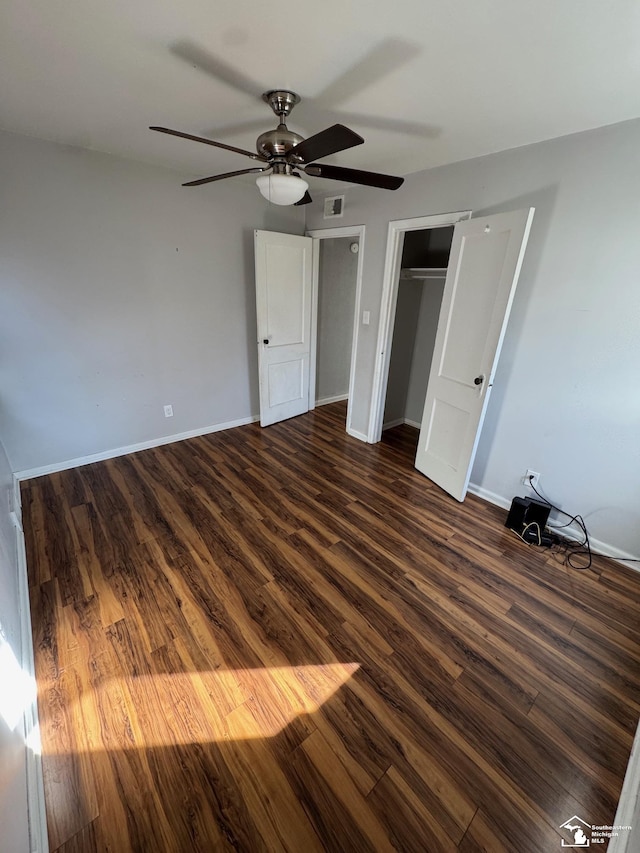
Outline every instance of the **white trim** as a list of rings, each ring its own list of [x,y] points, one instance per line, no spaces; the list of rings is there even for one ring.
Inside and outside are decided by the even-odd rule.
[[[49,849],[47,832],[43,777],[41,756],[26,745],[26,766],[27,800],[30,846],[32,853],[48,853]],[[35,680],[35,670],[30,609],[25,542],[21,526],[16,525],[19,610],[21,641],[21,668]],[[31,706],[25,709],[22,722],[22,733],[26,743],[29,735],[34,732],[39,734],[39,724],[37,702],[35,699]]]
[[[408,425],[417,429],[421,429],[421,423],[405,418],[399,418],[392,421],[386,422],[383,424],[382,431],[401,425]]]
[[[321,239],[340,238],[352,236],[357,237],[363,235],[365,230],[365,225],[356,225],[352,226],[340,226],[331,228],[315,229],[307,230],[305,235],[314,239]]]
[[[617,562],[635,571],[640,571],[640,564],[634,563],[629,564],[624,562],[625,557],[630,560],[635,559],[634,555],[602,541],[589,536],[589,541],[592,550]],[[503,509],[507,510],[510,508],[512,501],[473,483],[469,483],[468,491],[477,496]],[[581,534],[568,528],[565,528],[558,532],[562,535],[570,539],[581,540]]]
[[[378,442],[381,436],[388,377],[390,355],[399,281],[404,234],[408,231],[423,230],[432,228],[449,226],[471,218],[471,210],[420,217],[403,220],[389,221],[387,240],[376,354],[376,360],[369,416],[368,439],[370,443]]]
[[[183,440],[233,428],[256,422],[260,420],[259,414],[248,417],[208,426],[109,450],[48,465],[16,472],[13,477],[19,482],[33,478],[75,468],[80,466],[113,458]]]
[[[468,491],[486,501],[503,509],[509,509],[511,505],[512,499],[506,499],[496,493],[488,490],[483,487],[470,482],[468,486]]]
[[[311,293],[311,319],[309,365],[308,402],[308,407],[309,411],[313,411],[317,404],[316,395],[317,367],[317,333],[319,290],[320,250],[318,241],[312,239],[312,270]]]
[[[20,483],[14,473],[13,476],[13,495],[12,508],[21,524],[22,524],[22,509],[21,494]]]
[[[638,848],[638,838],[640,834],[640,827],[637,820],[640,816],[640,724],[636,732],[615,816],[613,822],[613,826],[628,826],[633,827],[628,831],[620,830],[618,835],[611,838],[608,848],[608,853],[631,853]]]
[[[342,394],[344,395],[339,395],[318,399],[314,402],[316,406],[322,406],[336,402],[348,400],[348,394]]]
[[[361,311],[365,234],[365,225],[356,225],[321,229],[314,229],[306,232],[306,236],[311,237],[314,242],[314,247],[318,245],[317,241],[324,239],[352,237],[359,237],[359,247],[356,278],[356,288],[354,310],[351,356],[346,424],[347,433],[359,437],[360,433],[351,432],[352,416],[352,402],[354,398],[354,391],[356,368],[356,358],[360,325],[359,320]],[[317,256],[317,262],[314,266],[313,297],[315,309],[315,324],[312,328],[312,367],[315,376],[315,364],[317,340],[317,309],[319,265],[319,250]]]
[[[350,436],[355,438],[363,442],[367,443],[368,441],[367,435],[361,432],[357,431],[352,428],[347,428],[347,432]]]

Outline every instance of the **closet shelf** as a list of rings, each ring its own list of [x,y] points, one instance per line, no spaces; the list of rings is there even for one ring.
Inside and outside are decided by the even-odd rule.
[[[402,268],[400,272],[400,280],[410,280],[419,279],[423,280],[428,279],[441,279],[446,277],[447,268],[417,268]]]

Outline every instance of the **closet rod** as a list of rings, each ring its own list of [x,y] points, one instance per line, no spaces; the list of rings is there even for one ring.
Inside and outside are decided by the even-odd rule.
[[[447,269],[445,268],[402,268],[400,272],[400,280],[415,280],[419,279],[423,280],[428,279],[440,279],[446,277]]]

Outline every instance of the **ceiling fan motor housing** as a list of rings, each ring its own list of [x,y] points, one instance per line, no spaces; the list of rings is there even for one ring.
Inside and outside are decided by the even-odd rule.
[[[303,137],[287,129],[282,122],[276,129],[268,131],[260,135],[256,141],[256,149],[259,155],[269,158],[274,157],[286,157],[287,153],[295,146],[303,141]],[[300,161],[301,158],[294,158]]]
[[[268,90],[262,95],[262,99],[269,104],[275,115],[280,118],[280,125],[274,130],[268,131],[260,135],[256,142],[256,148],[259,155],[269,158],[276,157],[286,157],[289,151],[298,144],[303,141],[303,137],[288,130],[285,123],[287,117],[295,105],[300,102],[300,97],[294,92],[282,89]],[[295,157],[296,162],[302,162],[301,158]]]

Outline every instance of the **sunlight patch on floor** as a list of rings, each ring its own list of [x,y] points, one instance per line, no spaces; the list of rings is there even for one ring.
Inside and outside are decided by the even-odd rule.
[[[197,743],[225,742],[274,737],[299,716],[316,713],[354,674],[361,665],[353,662],[149,675],[127,678],[113,678],[96,685],[82,686],[72,668],[62,672],[52,688],[41,693],[41,702],[47,702],[49,692],[55,691],[53,698],[65,696],[65,701],[42,716],[47,722],[42,724],[43,753],[49,755],[99,751],[150,748]]]

